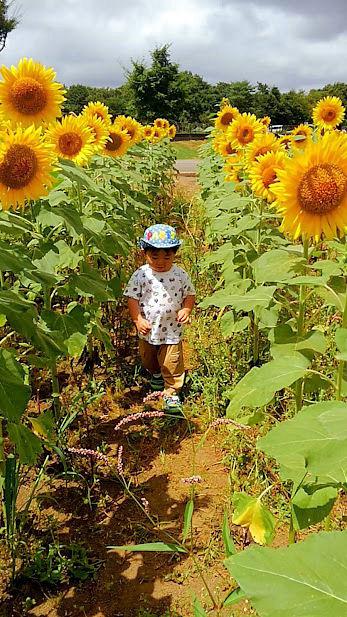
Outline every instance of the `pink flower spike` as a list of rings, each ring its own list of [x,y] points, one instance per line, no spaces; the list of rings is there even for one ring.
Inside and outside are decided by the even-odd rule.
[[[117,431],[123,426],[130,423],[137,422],[140,420],[143,420],[157,417],[161,417],[165,415],[165,413],[161,411],[153,411],[149,412],[139,412],[134,414],[130,414],[121,419],[116,425],[114,430]]]
[[[250,430],[251,428],[252,427],[242,424],[241,424],[231,419],[227,418],[220,418],[218,419],[217,419],[213,422],[212,423],[209,428],[214,428],[221,425],[231,425],[237,427],[235,428]]]
[[[197,475],[181,479],[182,483],[190,485],[201,484],[202,482],[202,477],[198,475]]]
[[[79,448],[74,448],[72,447],[67,449],[71,454],[73,454],[86,457],[88,456],[94,458],[103,462],[109,465],[109,461],[107,457],[103,454],[97,451],[91,449]]]
[[[123,462],[122,456],[123,456],[123,445],[119,446],[117,456],[117,470],[119,475],[122,476],[124,475]]]
[[[146,403],[151,401],[156,400],[163,398],[164,394],[164,392],[162,391],[156,391],[158,392],[153,392],[149,394],[145,397],[143,399],[143,403]]]

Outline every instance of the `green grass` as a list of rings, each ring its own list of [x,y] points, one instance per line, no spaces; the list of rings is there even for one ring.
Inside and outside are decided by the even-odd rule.
[[[177,159],[189,159],[200,158],[198,150],[205,142],[200,140],[195,141],[175,141],[171,143],[176,153]]]

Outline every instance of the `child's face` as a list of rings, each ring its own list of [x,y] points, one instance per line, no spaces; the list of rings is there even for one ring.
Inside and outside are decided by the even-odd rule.
[[[168,249],[150,249],[145,252],[146,261],[152,269],[156,272],[166,272],[170,270],[173,264],[175,257],[175,251]]]

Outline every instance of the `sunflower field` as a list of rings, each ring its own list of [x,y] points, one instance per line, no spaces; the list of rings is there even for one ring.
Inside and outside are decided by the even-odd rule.
[[[163,617],[258,615],[262,617],[347,617],[346,573],[347,565],[346,495],[347,481],[347,134],[339,130],[345,111],[338,97],[325,97],[313,108],[312,125],[300,125],[287,135],[271,133],[271,119],[240,112],[224,98],[205,143],[200,149],[197,195],[180,195],[175,187],[174,152],[170,143],[177,129],[161,117],[146,127],[130,116],[111,117],[105,104],[90,102],[79,115],[63,115],[64,91],[53,70],[24,57],[15,68],[2,67],[0,85],[0,500],[0,564],[7,577],[0,579],[0,591],[8,600],[5,615],[121,615],[153,617],[146,603],[151,595],[154,613]],[[196,282],[200,302],[187,339],[192,363],[182,417],[166,417],[155,396],[142,397],[143,378],[133,358],[132,333],[123,307],[122,288],[137,262],[136,241],[148,224],[165,220],[178,226],[184,238],[182,257]],[[141,554],[143,562],[130,562],[126,591],[113,574],[131,553]],[[182,469],[188,496],[170,494],[165,483]],[[154,569],[153,580],[162,572],[163,598],[173,594],[172,602],[155,603],[159,593],[144,568]],[[56,613],[34,605],[50,594],[58,596]],[[65,530],[58,532],[52,509],[62,501]],[[188,579],[193,582],[187,603],[174,603]],[[209,463],[210,494],[196,468]],[[99,551],[92,560],[80,539],[84,534]],[[202,513],[206,509],[210,536],[201,541]],[[61,599],[59,589],[70,584],[74,603]],[[112,444],[99,436],[112,434],[117,436]],[[162,519],[153,510],[155,502],[162,511]],[[149,468],[156,481],[150,489]],[[109,536],[111,513],[115,523]],[[141,424],[137,433],[130,425]]]
[[[232,522],[248,530],[254,542],[260,545],[270,544],[275,537],[276,520],[262,501],[269,492],[281,493],[289,515],[288,546],[280,549],[256,548],[238,551],[226,541],[226,566],[238,585],[223,602],[228,606],[246,596],[260,615],[289,616],[347,615],[347,599],[343,573],[346,569],[347,530],[332,531],[331,514],[336,502],[343,501],[346,489],[347,387],[347,257],[345,236],[347,227],[347,134],[336,129],[344,117],[344,108],[337,97],[325,97],[313,109],[313,126],[299,125],[289,135],[277,136],[269,131],[270,118],[257,119],[253,114],[241,113],[223,100],[200,169],[200,179],[207,221],[207,249],[202,261],[203,272],[213,271],[217,278],[216,289],[199,304],[202,309],[216,311],[222,336],[232,345],[239,345],[241,332],[243,345],[234,350],[244,374],[224,392],[226,408],[224,424],[242,424],[245,432],[256,426],[259,433],[255,449],[276,461],[280,476],[257,496],[240,490],[234,492]],[[314,531],[322,521],[326,531],[307,536],[302,530]]]

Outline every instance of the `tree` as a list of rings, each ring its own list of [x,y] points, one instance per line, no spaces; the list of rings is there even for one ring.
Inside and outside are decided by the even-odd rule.
[[[79,84],[75,85],[71,85],[67,90],[66,96],[66,100],[64,103],[64,111],[67,113],[72,113],[79,114],[84,106],[88,103],[90,99],[89,97],[91,88],[90,87]]]
[[[293,90],[282,94],[281,99],[282,117],[281,124],[290,125],[297,125],[304,122],[309,122],[311,117],[310,106],[306,94],[302,91],[297,92]]]
[[[170,62],[169,45],[165,45],[155,49],[151,54],[152,63],[150,67],[146,67],[144,62],[132,62],[133,66],[132,71],[128,73],[127,85],[131,94],[132,102],[136,118],[142,122],[152,121],[157,117],[166,117],[171,122],[177,122],[182,108],[184,98],[179,81],[179,69],[177,64]]]
[[[9,33],[15,29],[19,22],[19,18],[14,16],[9,17],[8,13],[12,2],[8,2],[5,0],[0,0],[0,53],[4,49],[6,42],[7,37]]]
[[[182,108],[179,117],[179,124],[188,124],[192,123],[197,125],[204,121],[206,115],[210,114],[212,109],[213,93],[213,88],[198,75],[197,74],[193,74],[189,71],[181,71],[178,76],[178,83],[183,97]]]
[[[273,124],[283,124],[282,120],[283,118],[283,112],[281,104],[281,93],[277,87],[270,87],[266,84],[258,82],[256,91],[254,97],[254,112],[259,118],[265,116],[270,116]]]
[[[221,82],[217,83],[214,89],[214,103],[216,107],[224,97],[229,99],[231,105],[237,107],[240,112],[253,112],[254,102],[254,96],[255,88],[248,81],[244,80],[245,81],[238,81],[229,83]]]

